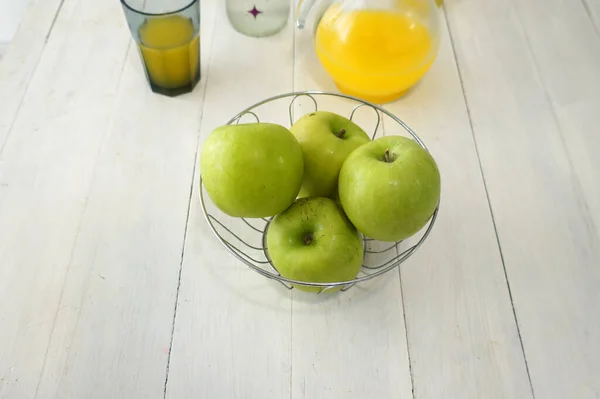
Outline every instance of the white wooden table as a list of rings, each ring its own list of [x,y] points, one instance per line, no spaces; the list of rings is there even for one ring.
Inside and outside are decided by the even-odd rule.
[[[316,63],[306,32],[295,31],[292,21],[279,35],[263,39],[244,38],[229,26],[220,0],[202,0],[202,82],[192,94],[170,99],[149,91],[118,0],[32,0],[19,30],[0,65],[0,398],[247,399],[527,398],[600,399],[600,104],[600,0],[447,0],[440,55],[424,82],[402,100],[385,106],[417,131],[437,158],[443,177],[442,210],[430,239],[399,271],[330,299],[300,295],[262,277],[233,259],[215,240],[202,216],[198,198],[197,148],[211,130],[248,105],[272,95],[304,89],[336,90],[327,78],[307,71]]]

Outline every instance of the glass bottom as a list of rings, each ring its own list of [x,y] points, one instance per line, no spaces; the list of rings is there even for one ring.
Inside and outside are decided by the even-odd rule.
[[[192,92],[201,79],[200,71],[198,71],[197,76],[189,83],[185,85],[177,87],[164,87],[154,84],[147,76],[147,80],[150,86],[151,90],[155,93],[171,97],[173,97]]]
[[[342,85],[336,82],[334,82],[337,88],[344,94],[359,98],[365,101],[375,104],[384,104],[393,102],[399,99],[405,95],[411,89],[409,88],[402,91],[386,94],[374,95],[358,92]]]
[[[196,37],[193,41],[183,46],[167,49],[154,49],[138,44],[138,48],[141,60],[143,65],[147,80],[153,92],[169,96],[175,96],[190,92],[194,89],[200,79],[199,37]]]

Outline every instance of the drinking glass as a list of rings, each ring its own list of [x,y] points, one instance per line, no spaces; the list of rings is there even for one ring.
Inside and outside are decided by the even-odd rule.
[[[148,82],[153,92],[170,96],[174,96],[192,91],[200,79],[200,17],[199,0],[121,0],[127,22],[138,48]]]

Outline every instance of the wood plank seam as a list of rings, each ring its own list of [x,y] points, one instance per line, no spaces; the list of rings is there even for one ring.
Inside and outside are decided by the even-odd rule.
[[[289,377],[289,399],[293,399],[293,343],[292,345],[293,339],[293,301],[292,294],[290,294],[289,307],[290,312],[289,323],[289,328],[290,326],[289,333],[290,334],[289,357],[290,370]],[[292,73],[293,79],[295,82],[295,62],[293,62],[292,69]],[[295,59],[295,28],[294,31],[294,45],[293,43],[294,49],[292,59]]]
[[[54,27],[56,21],[64,3],[64,0],[61,0],[56,10],[51,24],[45,37],[44,44],[42,49],[36,61],[36,63],[26,84],[26,87],[22,95],[18,100],[19,103],[11,121],[8,131],[4,140],[0,145],[0,156],[1,156],[12,132],[14,124],[18,117],[24,100],[28,94],[31,83],[33,80],[32,78],[35,74],[38,68],[41,59],[45,51],[45,47],[51,34]],[[10,43],[6,49],[8,51],[10,47]]]
[[[293,399],[294,394],[293,391],[293,375],[294,370],[293,363],[293,330],[294,321],[293,308],[293,293],[290,293],[289,298],[289,310],[290,314],[289,321],[289,364],[290,368],[289,377],[289,399]],[[295,91],[296,77],[296,30],[294,26],[292,29],[292,63],[291,67],[292,71],[292,91]],[[293,17],[291,21],[294,21]]]
[[[549,91],[543,79],[539,63],[535,56],[530,39],[518,13],[515,13],[518,28],[523,37],[529,54],[532,61],[533,69],[536,78],[541,84],[542,90],[553,120],[558,131],[559,140],[564,152],[569,168],[572,172],[573,188],[577,195],[581,200],[580,206],[585,216],[586,223],[589,231],[598,242],[598,229],[586,198],[582,184],[568,147],[566,142],[564,128],[559,118],[555,104]],[[582,2],[592,21],[592,25],[596,28],[594,21],[590,14],[585,1]]]
[[[589,0],[582,0],[583,6],[590,19],[599,38],[600,36],[600,28],[598,24],[598,22],[595,17],[588,2]]]
[[[56,12],[51,23],[47,35],[46,33],[45,42],[47,42],[48,41],[51,34],[54,26],[57,20],[59,14],[61,10],[65,0],[60,0],[60,2],[59,4]]]
[[[402,306],[402,315],[404,323],[404,337],[406,345],[407,356],[408,360],[408,370],[411,387],[411,397],[414,399],[416,398],[415,393],[415,385],[413,372],[412,368],[412,364],[413,360],[411,356],[411,347],[409,343],[408,335],[409,333],[407,325],[406,308],[406,304],[405,300],[403,287],[402,282],[402,274],[400,269],[403,265],[401,263],[397,268],[398,279],[400,295]],[[381,126],[382,130],[383,136],[386,136],[386,119],[382,118]],[[400,256],[401,251],[397,243],[395,249],[396,255]]]
[[[511,305],[513,315],[519,340],[532,397],[535,399],[535,394],[533,386],[529,367],[524,347],[518,319],[516,312],[510,284],[506,269],[506,265],[498,232],[495,217],[492,206],[484,171],[482,165],[476,136],[474,132],[473,124],[468,100],[465,91],[462,72],[459,60],[456,55],[456,51],[454,43],[454,38],[452,32],[452,24],[447,16],[446,8],[442,8],[447,22],[451,48],[457,69],[461,88],[465,104],[469,125],[473,138],[476,156],[478,161],[483,184],[495,235],[498,247],[500,258],[502,265]]]
[[[190,213],[178,305],[169,372],[167,397],[176,399],[189,397],[260,398],[287,398],[289,386],[289,293],[245,267],[218,242],[205,219],[199,197],[201,169],[197,166],[195,173],[195,194]],[[291,37],[290,25],[282,34],[263,39],[250,38],[235,31],[228,22],[224,2],[208,1],[203,5],[213,5],[210,17],[204,8],[203,22],[214,21],[215,25],[210,53],[209,70],[201,126],[199,150],[211,130],[227,121],[236,112],[262,99],[291,89]],[[288,107],[279,106],[279,111],[259,113],[261,118],[284,122]],[[247,60],[252,58],[273,60],[264,65],[249,66]],[[227,227],[239,225],[241,220],[223,217]],[[205,25],[203,40],[208,44],[210,28]],[[215,215],[221,215],[212,204],[206,203],[209,211]],[[275,376],[264,381],[265,374]],[[266,325],[271,333],[264,334]],[[273,53],[281,56],[273,58]]]
[[[414,376],[413,376],[411,352],[408,340],[408,334],[405,299],[402,285],[401,269],[402,265],[401,263],[396,269],[398,276],[398,287],[400,296],[402,311],[402,317],[404,325],[403,327],[404,333],[404,342],[406,346],[408,372],[409,378],[408,382],[410,383],[410,398],[415,399],[415,391]],[[386,126],[389,120],[381,115],[381,136],[387,136],[386,130],[387,132]],[[395,249],[396,255],[399,256],[401,251],[397,243]]]
[[[412,398],[415,399],[415,386],[413,372],[412,368],[411,347],[408,341],[408,332],[406,312],[406,308],[404,296],[404,292],[402,284],[402,279],[400,269],[401,265],[399,265],[397,270],[400,288],[400,293],[402,304],[402,309],[404,324],[404,332],[406,344],[408,360],[408,367],[410,379],[411,386],[411,390]],[[397,255],[401,255],[397,244],[396,247],[396,251]],[[384,131],[385,133],[385,126]]]
[[[48,354],[52,341],[56,324],[63,300],[66,283],[73,261],[73,256],[78,242],[81,229],[87,209],[92,185],[90,184],[81,213],[81,217],[79,221],[71,249],[71,253],[69,257],[69,261],[62,284],[57,306],[49,336],[48,343],[40,371],[35,391],[34,399],[37,398],[48,358]],[[131,43],[129,43],[122,62],[122,66],[117,85],[117,92],[119,90],[127,62],[127,55],[131,47]],[[111,118],[104,132],[103,142],[112,128],[114,113],[117,103],[115,102],[111,111]],[[100,145],[97,152],[94,167],[94,172],[90,181],[94,180],[96,166],[104,145]],[[76,331],[79,324],[79,318],[82,308],[80,305],[78,315],[74,330]],[[58,384],[57,392],[59,392],[62,381],[63,373]],[[54,26],[58,13],[51,25]],[[84,295],[87,290],[87,286],[84,290]],[[62,8],[64,0],[60,4]],[[72,339],[75,335],[73,333]]]
[[[188,228],[190,219],[192,202],[194,199],[194,189],[197,176],[197,171],[198,158],[200,150],[200,143],[201,133],[199,129],[197,136],[196,149],[192,169],[188,205],[184,230],[180,261],[174,307],[170,339],[167,358],[163,396],[166,399],[167,394],[172,348],[175,331],[177,311],[179,300],[184,259],[187,240]],[[204,79],[204,83],[200,89],[202,92],[202,105],[203,109],[210,69],[209,67],[212,53],[211,51],[214,40],[211,40],[207,51],[208,56],[205,62],[205,75],[200,77]],[[199,125],[201,130],[204,113],[202,110],[200,117]],[[211,38],[215,28],[214,23],[212,27]]]
[[[187,235],[190,213],[192,198],[193,198],[194,188],[195,172],[198,153],[198,149],[197,148],[194,158],[192,176],[186,218],[184,229],[183,240],[177,283],[172,323],[171,330],[171,334],[168,351],[164,386],[163,397],[166,399],[168,382],[170,361],[174,334],[178,302],[181,283],[182,270],[185,251],[185,246]]]
[[[529,35],[519,12],[515,12],[515,25],[519,32],[522,36],[529,56],[531,60],[533,74],[536,80],[539,81],[544,100],[547,104],[551,119],[556,127],[558,134],[558,139],[561,146],[571,174],[572,184],[572,188],[575,193],[575,197],[580,199],[579,205],[581,211],[584,215],[585,224],[587,225],[588,231],[595,241],[598,241],[598,231],[593,214],[590,210],[590,206],[586,197],[579,173],[568,146],[565,135],[565,127],[561,122],[558,112],[557,107],[549,88],[544,79],[542,69],[536,55]],[[596,34],[600,37],[598,26],[587,1],[582,0],[583,7],[588,16]],[[524,355],[525,355],[525,350],[521,336],[519,332]],[[532,392],[534,392],[533,383],[532,384]]]

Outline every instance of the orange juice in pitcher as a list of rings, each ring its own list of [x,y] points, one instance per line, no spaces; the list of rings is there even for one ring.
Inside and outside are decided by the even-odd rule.
[[[319,21],[315,31],[314,44],[320,62],[342,92],[376,103],[386,103],[396,100],[417,83],[426,73],[435,59],[439,45],[439,37],[436,12],[437,8],[433,0],[351,0],[345,0],[333,3],[324,13]],[[306,8],[302,8],[303,3],[313,0],[305,0],[301,4],[301,18],[307,13]]]

